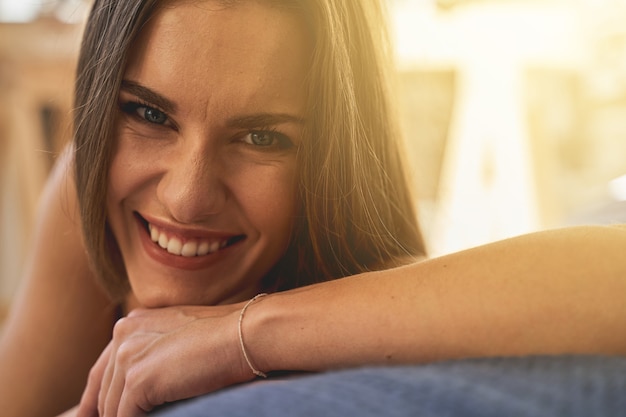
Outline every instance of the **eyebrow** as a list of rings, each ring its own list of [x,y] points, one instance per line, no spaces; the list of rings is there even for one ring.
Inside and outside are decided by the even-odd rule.
[[[286,123],[293,123],[301,125],[305,123],[305,119],[290,114],[280,113],[258,113],[260,114],[255,114],[232,118],[227,121],[227,126],[238,128],[248,128],[248,129],[266,126],[271,126]]]
[[[305,124],[305,120],[300,117],[285,113],[259,113],[256,114],[234,117],[228,120],[226,126],[233,128],[256,128],[264,126],[272,126],[287,123],[293,123],[301,125]],[[129,80],[123,80],[121,84],[121,89],[157,107],[161,110],[170,114],[175,113],[177,107],[175,103],[158,93],[145,86]]]
[[[121,89],[157,107],[161,110],[167,113],[175,113],[176,109],[176,105],[170,100],[158,93],[148,88],[130,80],[123,80],[121,84]]]

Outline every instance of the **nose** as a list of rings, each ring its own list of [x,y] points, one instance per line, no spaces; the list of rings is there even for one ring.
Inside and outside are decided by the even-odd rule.
[[[158,198],[168,211],[175,221],[185,224],[191,224],[199,222],[222,211],[226,203],[227,193],[218,157],[209,157],[205,151],[200,149],[181,149],[171,153],[168,159],[168,166],[157,187]]]

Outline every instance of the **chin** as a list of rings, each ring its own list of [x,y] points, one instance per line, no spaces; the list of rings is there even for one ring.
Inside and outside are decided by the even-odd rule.
[[[211,300],[206,300],[204,295],[197,291],[187,289],[182,291],[174,289],[160,288],[154,288],[146,289],[139,287],[133,290],[137,303],[137,304],[143,308],[161,308],[186,305],[208,305]]]
[[[184,288],[175,288],[151,283],[146,288],[139,285],[133,287],[133,292],[134,298],[138,307],[150,309],[190,305],[203,305],[208,306],[233,303],[243,301],[251,297],[248,293],[237,292],[232,289],[215,289],[211,290],[207,288],[197,288],[191,285]]]

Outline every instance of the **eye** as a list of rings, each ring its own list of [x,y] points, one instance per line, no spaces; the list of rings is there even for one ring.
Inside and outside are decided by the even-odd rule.
[[[269,146],[273,144],[275,140],[275,135],[270,132],[253,132],[249,134],[251,144],[259,146]]]
[[[261,131],[252,131],[245,135],[242,140],[246,143],[250,145],[267,148],[276,148],[285,149],[293,146],[293,142],[284,134],[270,130],[263,130]]]
[[[167,115],[163,112],[155,108],[142,104],[134,102],[130,102],[122,104],[121,109],[127,114],[135,116],[146,122],[151,124],[164,125],[168,123],[169,119]]]
[[[162,112],[156,109],[148,107],[141,107],[137,109],[138,114],[144,118],[147,122],[158,124],[164,124],[167,120],[167,116]]]

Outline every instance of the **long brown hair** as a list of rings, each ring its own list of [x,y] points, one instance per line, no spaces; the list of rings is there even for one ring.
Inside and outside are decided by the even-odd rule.
[[[287,252],[268,277],[267,285],[276,289],[285,289],[371,270],[399,265],[409,258],[424,256],[425,251],[414,207],[414,200],[406,173],[399,130],[389,96],[388,66],[390,61],[383,9],[378,0],[273,0],[272,3],[286,3],[304,14],[314,34],[315,47],[309,78],[309,112],[304,147],[299,151],[300,210],[291,244]],[[156,0],[96,0],[86,26],[78,64],[75,98],[75,168],[77,189],[86,244],[96,273],[113,297],[120,298],[129,290],[128,281],[119,250],[106,219],[106,193],[117,99],[129,48],[143,26],[160,2]]]
[[[376,0],[321,0],[304,2],[314,33],[315,46],[310,81],[308,117],[312,120],[301,156],[300,189],[303,213],[296,234],[291,256],[285,257],[283,262],[297,262],[295,275],[280,274],[289,278],[285,288],[398,265],[426,254],[415,211],[412,188],[406,171],[401,137],[394,108],[390,101],[390,70],[391,56],[383,6]]]

